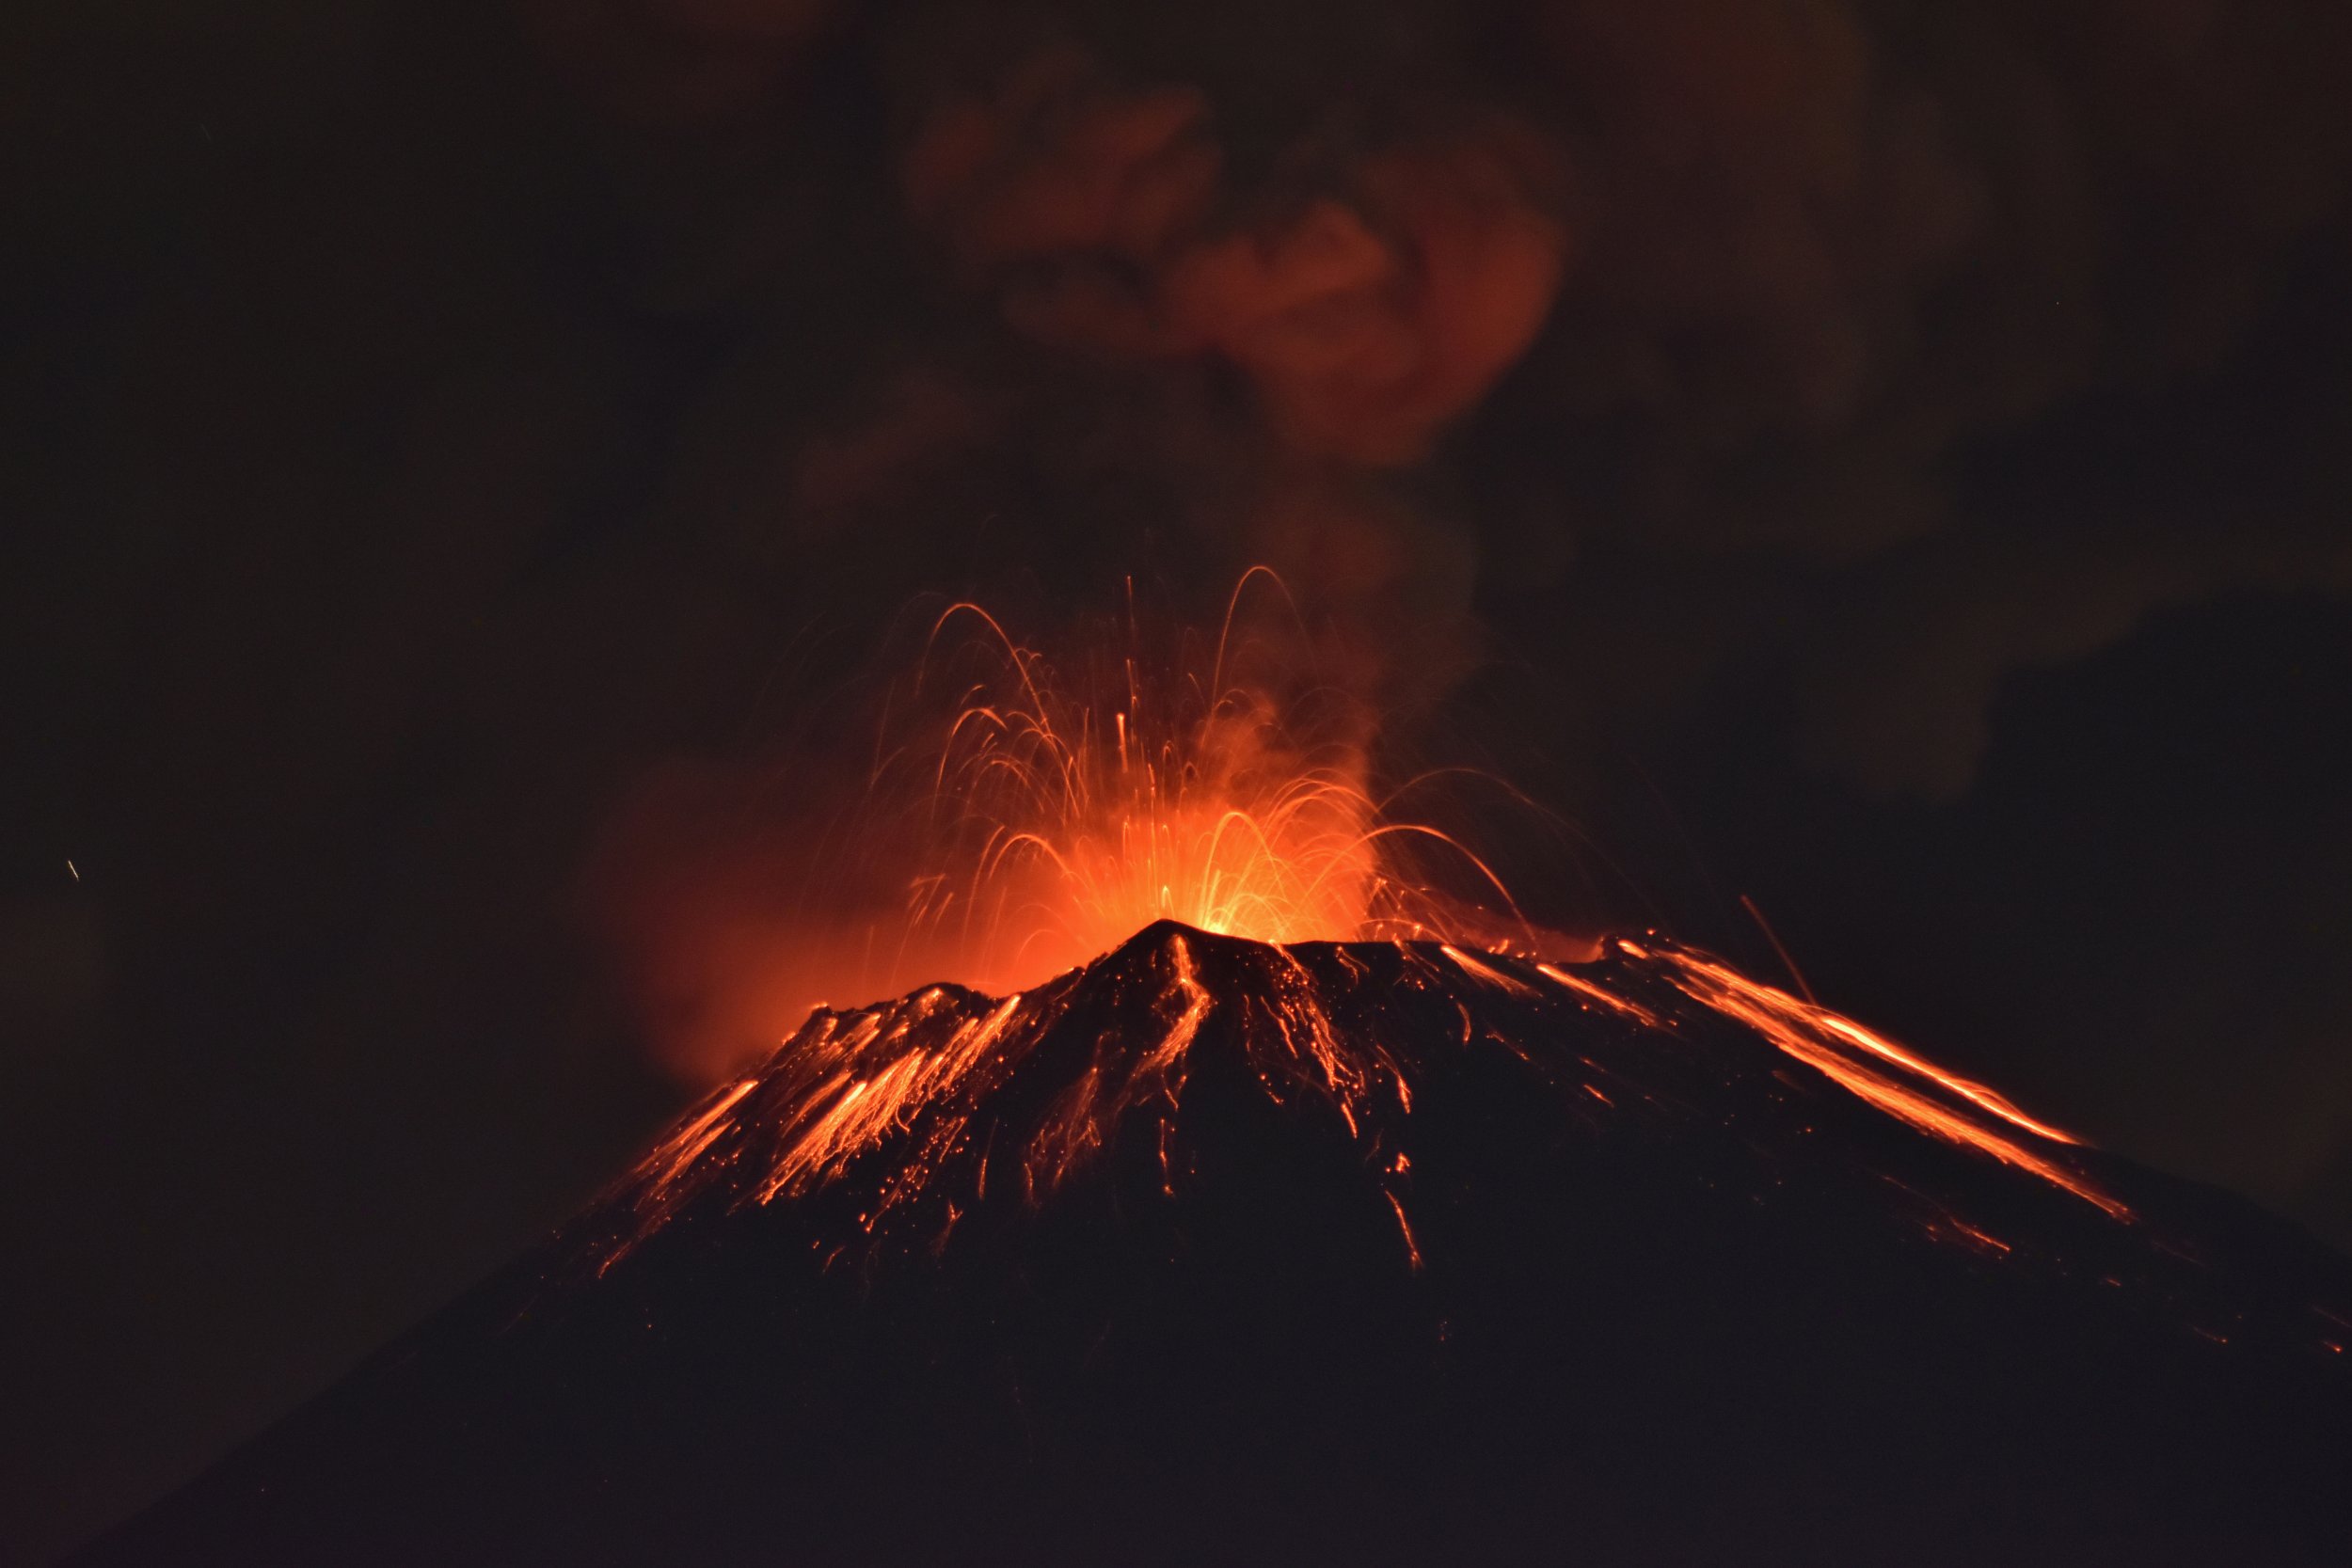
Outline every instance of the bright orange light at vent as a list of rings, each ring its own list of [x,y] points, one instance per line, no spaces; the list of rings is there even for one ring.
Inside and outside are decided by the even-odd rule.
[[[1434,828],[1392,821],[1365,785],[1367,762],[1348,720],[1307,721],[1230,670],[1232,618],[1207,668],[1152,681],[1127,657],[1112,691],[1064,691],[1038,656],[1017,645],[984,610],[955,605],[933,628],[936,642],[965,623],[983,631],[982,650],[1002,661],[1004,692],[972,689],[948,722],[935,765],[930,819],[941,870],[917,880],[908,920],[916,936],[947,936],[963,951],[952,977],[997,991],[1030,985],[1104,953],[1157,919],[1271,942],[1428,935],[1445,917],[1439,901],[1404,871],[1404,841],[1444,848],[1499,895],[1502,888],[1478,860]]]
[[[765,1055],[817,1006],[854,1006],[944,981],[999,994],[1029,989],[1096,958],[1157,920],[1271,942],[1438,937],[1475,945],[1525,927],[1478,858],[1372,789],[1367,710],[1312,676],[1311,639],[1270,571],[1245,576],[1214,639],[1136,614],[1058,640],[1054,657],[1021,643],[984,608],[956,603],[934,616],[872,722],[872,760],[853,773],[841,768],[844,748],[818,746],[760,767],[686,768],[653,780],[610,830],[596,880],[661,1052],[680,1076],[708,1084]]]
[[[1243,592],[1270,572],[1245,577],[1213,647],[1151,643],[1135,623],[1057,669],[977,605],[955,604],[935,618],[850,812],[760,824],[801,860],[743,859],[737,871],[763,889],[784,866],[803,884],[805,908],[787,920],[716,926],[732,942],[707,943],[691,920],[666,933],[731,987],[723,1067],[768,1059],[677,1128],[643,1166],[636,1207],[653,1227],[713,1181],[744,1181],[742,1202],[809,1193],[882,1160],[860,1219],[868,1229],[928,1193],[956,1213],[985,1197],[993,1160],[1033,1198],[1091,1162],[1132,1115],[1152,1119],[1163,1174],[1195,1048],[1217,1029],[1276,1101],[1320,1101],[1391,1171],[1384,1188],[1413,1267],[1422,1267],[1398,1148],[1419,1075],[1453,1053],[1499,1048],[1613,1115],[1646,1115],[1638,1057],[1606,1072],[1570,1044],[1596,1014],[1663,1053],[1725,1024],[1912,1130],[2025,1172],[2119,1218],[2129,1213],[2071,1157],[2069,1135],[1869,1029],[1662,939],[1577,944],[1529,928],[1484,862],[1435,828],[1400,819],[1369,789],[1364,715],[1296,677],[1303,635],[1235,636]],[[1028,1126],[1000,1137],[988,1104],[1105,963],[1117,972],[1082,1070]],[[1447,897],[1411,870],[1433,849],[1506,917]],[[1990,1250],[2009,1244],[1939,1209],[1932,1228]],[[1409,1034],[1390,1033],[1407,992],[1428,1003]],[[1214,973],[1195,949],[1225,937]]]
[[[935,1207],[942,1237],[1008,1178],[1033,1202],[1100,1156],[1131,1120],[1146,1128],[1168,1193],[1180,1176],[1169,1156],[1194,1057],[1205,1040],[1239,1053],[1276,1103],[1325,1106],[1375,1164],[1410,1267],[1424,1266],[1406,1174],[1416,1080],[1462,1054],[1500,1050],[1563,1093],[1573,1121],[1671,1115],[1679,1095],[1643,1083],[1694,1049],[1712,1053],[1726,1080],[1756,1076],[1803,1095],[1839,1091],[1923,1134],[2025,1173],[2120,1219],[2130,1215],[2075,1160],[2069,1135],[1869,1029],[1662,939],[1573,944],[1444,897],[1409,872],[1415,850],[1438,849],[1502,911],[1512,901],[1484,863],[1437,829],[1399,820],[1368,789],[1361,713],[1296,696],[1296,641],[1236,641],[1233,610],[1205,658],[1147,657],[1136,625],[1072,670],[1056,670],[976,605],[957,604],[936,617],[865,784],[863,806],[810,835],[835,847],[801,867],[830,916],[767,928],[753,965],[773,983],[754,996],[769,1030],[766,1065],[717,1094],[647,1157],[631,1203],[642,1223],[612,1238],[605,1266],[709,1191],[755,1205],[850,1182],[865,1230]],[[1013,1124],[1000,1125],[996,1095],[1064,1030],[1083,1060]],[[1994,1253],[2010,1244],[1922,1196],[1931,1232]],[[812,983],[857,1002],[901,993],[900,1000],[807,1013]],[[1237,668],[1271,650],[1272,672]]]
[[[1021,643],[983,607],[955,603],[933,619],[914,673],[898,690],[861,808],[834,832],[841,851],[806,875],[818,900],[844,888],[878,890],[860,915],[831,929],[798,927],[770,952],[777,973],[810,982],[778,989],[766,1045],[817,1002],[862,1001],[944,980],[999,994],[1027,989],[1099,957],[1157,920],[1273,943],[1454,936],[1519,925],[1502,886],[1477,857],[1433,826],[1400,819],[1371,787],[1364,709],[1300,674],[1306,637],[1293,613],[1241,619],[1246,599],[1279,607],[1285,592],[1271,572],[1259,567],[1241,579],[1213,643],[1136,622],[1100,632],[1059,663]],[[1418,871],[1441,860],[1454,887],[1485,892],[1492,915],[1434,891]]]

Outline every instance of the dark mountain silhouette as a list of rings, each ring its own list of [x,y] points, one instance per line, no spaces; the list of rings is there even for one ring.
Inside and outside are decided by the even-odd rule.
[[[1009,1000],[938,986],[875,1008],[819,1013],[756,1074],[714,1095],[560,1237],[384,1353],[322,1399],[83,1556],[87,1564],[287,1563],[2339,1563],[2352,1560],[2352,1264],[2236,1199],[2106,1158],[1862,1029],[1656,938],[1617,941],[1577,966],[1413,943],[1265,945],[1161,924],[1088,967]]]

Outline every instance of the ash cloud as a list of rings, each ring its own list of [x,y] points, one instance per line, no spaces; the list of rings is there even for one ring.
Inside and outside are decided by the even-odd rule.
[[[812,245],[889,273],[901,297],[822,336],[831,393],[764,408],[760,372],[738,374],[706,498],[801,546],[866,531],[904,542],[903,586],[1036,571],[1054,594],[1105,594],[1138,534],[1159,541],[1152,564],[1214,594],[1250,560],[1276,563],[1379,680],[1410,666],[1421,698],[1457,676],[1483,645],[1472,608],[1578,620],[1565,640],[1592,669],[1683,665],[1688,685],[1759,660],[1780,672],[1808,755],[1877,791],[1947,796],[1965,786],[2001,674],[2101,647],[2156,608],[2235,584],[2344,585],[2345,553],[2314,515],[2198,518],[2160,497],[2137,518],[1972,491],[1971,467],[2034,423],[2099,397],[2157,403],[2226,362],[2301,251],[2341,219],[2351,135],[2338,88],[2352,24],[2274,0],[2175,0],[2149,8],[1997,4],[1949,15],[1884,5],[1686,0],[1559,4],[1189,6],[1179,20],[1104,5],[613,8],[599,37],[615,60],[647,26],[759,74],[757,87],[715,85],[632,153],[701,198],[649,225],[699,305],[831,314]],[[871,75],[874,190],[828,196],[785,147],[815,79],[850,55]],[[1623,721],[1684,696],[1632,680]],[[1657,606],[1646,634],[1612,607],[1630,594]],[[1401,626],[1413,657],[1370,657]]]
[[[1201,620],[1248,564],[1273,564],[1299,598],[1311,667],[1390,713],[1397,743],[1496,654],[1580,673],[1548,721],[1553,748],[1601,752],[1652,736],[1734,687],[1782,713],[1788,742],[1813,766],[1872,796],[1953,799],[1969,785],[2006,676],[2095,653],[2161,609],[2239,587],[2352,587],[2352,556],[2321,503],[2222,518],[2164,484],[2074,492],[2019,444],[2093,404],[2167,418],[2234,356],[2303,251],[2341,221],[2352,123],[2335,91],[2352,24],[2272,2],[1976,7],[1952,15],[1883,5],[1686,0],[1559,4],[1193,6],[1177,21],[1108,5],[618,7],[538,20],[555,59],[623,129],[613,158],[637,191],[649,299],[743,332],[695,416],[669,505],[765,573],[837,585],[820,614],[851,644],[924,590],[980,593],[1047,634],[1105,610],[1138,571]],[[605,864],[675,836],[640,799],[620,812]],[[613,908],[665,901],[624,880]]]

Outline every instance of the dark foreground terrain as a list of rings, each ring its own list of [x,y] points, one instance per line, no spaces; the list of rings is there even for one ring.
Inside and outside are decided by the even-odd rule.
[[[1645,938],[1573,968],[1391,942],[1279,949],[1159,926],[1086,969],[1004,1002],[940,987],[877,1008],[818,1016],[759,1073],[716,1095],[564,1235],[387,1350],[334,1391],[78,1559],[84,1564],[1384,1563],[2339,1564],[2352,1554],[2352,1264],[2242,1203],[2044,1136],[2022,1113],[1893,1058],[1779,993],[1709,981],[1704,958]]]

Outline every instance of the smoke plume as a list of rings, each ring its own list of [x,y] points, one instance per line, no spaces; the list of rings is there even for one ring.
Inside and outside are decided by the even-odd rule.
[[[2352,472],[2345,194],[2352,10],[2310,0],[524,0],[45,4],[0,8],[4,513],[10,849],[0,897],[0,1145],[12,1152],[4,1248],[48,1288],[13,1294],[28,1465],[0,1479],[0,1526],[51,1556],[513,1250],[651,1130],[646,1034],[684,1078],[790,1026],[753,977],[807,924],[839,937],[904,909],[905,878],[817,879],[798,857],[863,805],[886,700],[943,600],[974,596],[1070,673],[1080,628],[1144,620],[1214,627],[1246,566],[1276,565],[1297,609],[1254,587],[1244,627],[1293,678],[1382,720],[1336,729],[1375,792],[1436,762],[1483,765],[1585,825],[1627,873],[1499,866],[1563,926],[1651,922],[1736,950],[1754,892],[1826,997],[1949,1049],[2122,1151],[2294,1203],[2342,1236],[2352,1203],[2343,951],[2352,860],[2325,738],[2345,667],[2341,602]],[[606,946],[552,918],[587,863]]]
[[[2127,17],[2093,5],[1996,5],[1934,16],[1862,3],[1309,4],[1187,7],[1181,23],[1104,5],[622,8],[564,23],[559,57],[648,65],[626,40],[652,26],[708,68],[660,67],[660,124],[616,153],[646,193],[642,234],[670,308],[735,314],[751,344],[716,383],[679,505],[733,518],[754,556],[845,585],[832,626],[874,625],[927,589],[995,594],[1047,634],[1108,608],[1138,571],[1202,620],[1249,564],[1271,564],[1291,587],[1313,668],[1406,727],[1496,649],[1581,672],[1563,742],[1602,749],[1681,712],[1727,678],[1774,688],[1802,754],[1873,793],[1949,797],[1967,786],[2005,674],[2096,651],[2160,608],[2233,587],[2352,585],[2352,554],[2320,509],[2217,522],[2176,491],[2071,508],[2065,476],[2036,466],[2031,433],[2094,401],[2193,399],[2343,210],[2350,122],[2334,89],[2348,25],[2263,0],[2184,0]],[[842,119],[825,74],[855,76],[865,142],[811,128]],[[826,355],[822,390],[804,384],[809,352]]]

